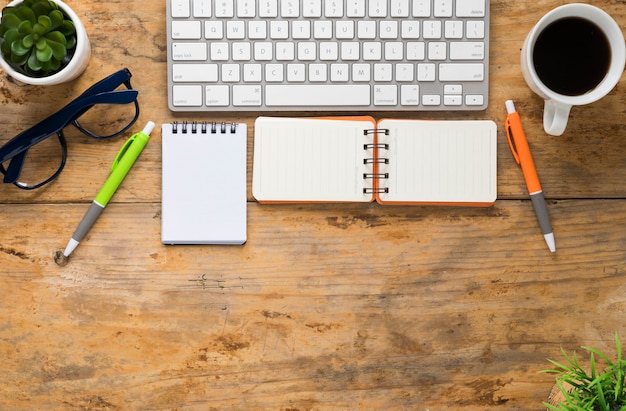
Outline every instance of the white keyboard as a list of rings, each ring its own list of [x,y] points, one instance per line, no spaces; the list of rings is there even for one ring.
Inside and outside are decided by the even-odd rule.
[[[489,34],[489,0],[167,0],[168,103],[172,111],[374,111],[484,110],[488,101]]]

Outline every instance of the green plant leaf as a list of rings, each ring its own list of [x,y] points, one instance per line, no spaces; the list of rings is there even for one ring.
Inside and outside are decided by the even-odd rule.
[[[64,20],[64,16],[62,12],[58,10],[54,10],[49,13],[48,17],[50,18],[51,22],[51,30],[55,30],[62,25]]]
[[[57,31],[53,31],[53,32],[46,33],[44,37],[48,40],[48,42],[52,41],[53,42],[59,43],[65,46],[67,44],[67,40],[66,38],[61,32]]]
[[[42,34],[47,32],[51,30],[52,26],[52,22],[51,18],[45,15],[42,15],[38,17],[38,23],[43,29],[44,30]]]
[[[6,12],[9,10],[5,9],[4,9],[2,13],[1,25],[2,27],[7,29],[16,28],[18,27],[21,21],[21,19],[14,13]]]
[[[60,61],[64,58],[65,58],[67,54],[67,50],[64,44],[55,41],[49,40],[48,39],[47,43],[50,48],[51,48],[54,58]]]
[[[53,51],[51,47],[46,43],[45,42],[45,46],[40,49],[38,47],[36,51],[36,56],[39,61],[43,63],[43,62],[47,62],[50,61],[53,56]]]
[[[30,49],[34,44],[35,43],[35,39],[33,35],[31,34],[27,34],[22,40],[22,42],[23,46]]]
[[[26,64],[30,56],[30,52],[22,56],[11,53],[10,57],[10,61],[13,65],[18,67],[22,66]]]
[[[32,33],[33,31],[33,23],[29,20],[23,20],[19,25],[17,29],[20,33],[27,34]]]
[[[29,57],[27,62],[27,66],[32,70],[36,72],[41,70],[42,66],[41,62],[37,59],[36,53],[32,53]]]
[[[33,10],[31,8],[27,7],[18,7],[17,9],[17,13],[16,13],[22,20],[26,21],[30,21],[32,25],[33,24],[36,23],[37,19],[35,14]]]
[[[64,20],[62,25],[59,27],[59,31],[61,31],[66,37],[69,36],[74,35],[76,32],[74,24],[70,21],[68,20]]]
[[[48,1],[35,1],[30,7],[37,16],[46,15],[48,15],[53,9]]]
[[[26,47],[24,46],[22,41],[15,41],[11,43],[11,53],[17,56],[21,56],[25,55],[29,53],[31,49],[30,47]]]

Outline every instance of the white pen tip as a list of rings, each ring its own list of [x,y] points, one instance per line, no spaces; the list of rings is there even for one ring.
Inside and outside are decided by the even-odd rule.
[[[142,132],[145,134],[149,136],[155,127],[155,123],[151,121],[149,121],[144,128]]]
[[[69,256],[78,245],[80,243],[73,238],[72,237],[69,241],[63,254],[65,257],[69,257]]]
[[[552,233],[548,233],[550,234],[545,234],[544,237],[545,241],[549,248],[551,252],[555,252],[556,251],[554,234]]]
[[[512,113],[516,111],[514,104],[512,100],[507,100],[505,103],[507,111],[508,114]]]

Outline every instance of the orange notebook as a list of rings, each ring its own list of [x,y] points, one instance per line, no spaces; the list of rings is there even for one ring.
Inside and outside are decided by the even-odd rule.
[[[497,163],[497,127],[493,121],[476,120],[464,121],[433,121],[386,119],[376,122],[371,116],[327,118],[293,118],[259,117],[255,123],[252,191],[255,198],[261,203],[336,202],[365,202],[376,201],[381,204],[402,204],[488,206],[496,201]]]

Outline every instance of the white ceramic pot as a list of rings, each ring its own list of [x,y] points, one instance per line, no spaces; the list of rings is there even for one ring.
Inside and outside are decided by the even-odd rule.
[[[68,6],[60,0],[53,0],[59,7],[73,22],[76,30],[76,48],[73,56],[68,65],[58,72],[49,76],[43,77],[31,77],[16,71],[0,56],[0,65],[10,77],[22,83],[37,85],[54,85],[64,83],[73,80],[83,73],[87,66],[91,55],[91,49],[89,40],[85,28],[77,14]],[[13,0],[8,6],[13,6],[22,2],[22,0]]]

